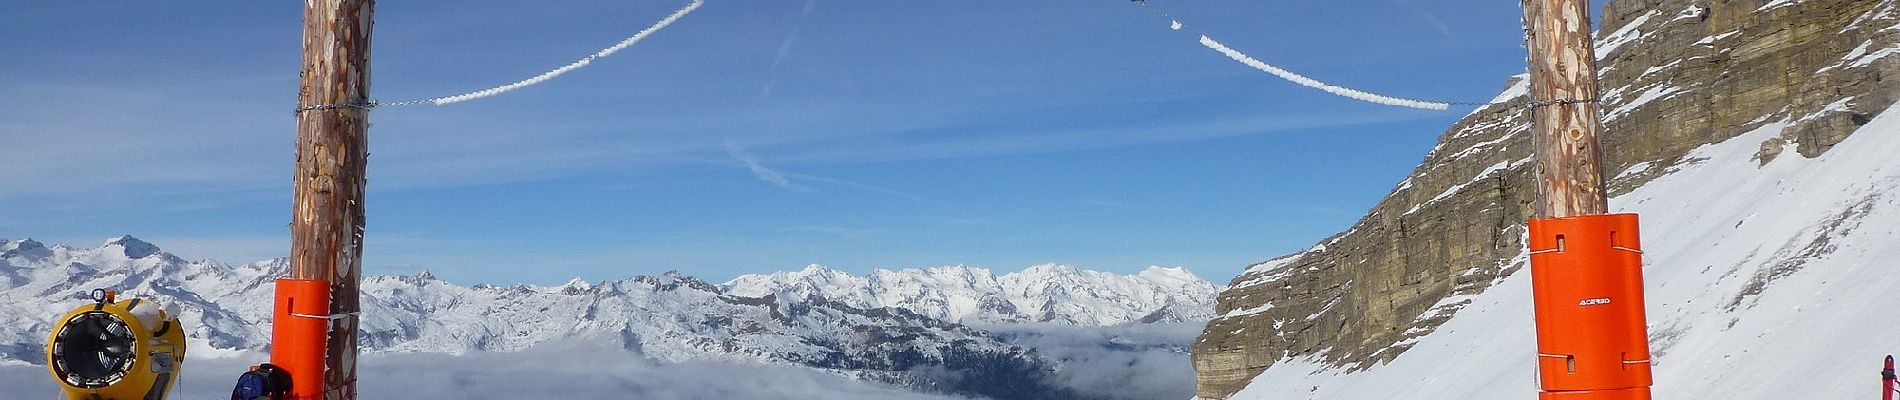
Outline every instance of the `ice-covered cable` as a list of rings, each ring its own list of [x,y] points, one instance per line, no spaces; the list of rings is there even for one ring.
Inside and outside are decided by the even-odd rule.
[[[703,5],[703,0],[693,0],[690,4],[674,12],[656,23],[613,45],[572,63],[523,80],[483,90],[456,95],[389,103],[379,103],[378,106],[395,106],[424,104],[443,105],[467,101],[496,95],[547,81],[571,71],[584,67],[601,58],[607,57],[644,39],[653,33],[664,28]]]
[[[1340,96],[1362,101],[1386,105],[1433,110],[1446,110],[1450,107],[1449,103],[1400,98],[1372,93],[1325,83],[1269,64],[1228,47],[1221,43],[1205,35],[1200,35],[1200,43],[1235,60],[1259,70],[1264,71],[1297,84],[1317,89]]]
[[[1447,110],[1452,104],[1465,105],[1484,105],[1488,103],[1446,102],[1411,99],[1387,96],[1330,84],[1272,65],[1226,46],[1195,28],[1186,26],[1181,20],[1144,2],[1138,1],[1133,3],[1144,8],[1158,16],[1169,20],[1171,30],[1186,30],[1199,36],[1202,45],[1219,52],[1236,61],[1295,83],[1344,97],[1378,104],[1432,110]]]

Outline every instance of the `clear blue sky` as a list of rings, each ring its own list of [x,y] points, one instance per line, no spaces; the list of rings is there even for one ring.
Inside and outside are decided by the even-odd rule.
[[[709,0],[705,7],[642,43],[553,81],[502,96],[449,106],[381,109],[372,114],[366,273],[407,274],[426,269],[458,283],[556,283],[572,277],[600,280],[677,270],[717,280],[819,263],[853,271],[966,263],[1007,271],[1047,261],[1129,273],[1153,264],[1183,266],[1221,283],[1250,263],[1299,249],[1351,224],[1420,160],[1440,132],[1470,107],[1436,113],[1359,103],[1281,81],[1201,47],[1192,36],[1124,0],[981,1]],[[301,3],[285,1],[192,3],[84,1],[10,3],[0,8],[0,236],[90,246],[119,233],[140,236],[185,257],[244,262],[286,254]],[[1403,97],[1488,101],[1524,63],[1518,6],[1493,0],[1353,0],[1306,2],[1150,0],[1187,23],[1263,60],[1339,84]],[[687,2],[670,1],[380,1],[374,43],[372,97],[387,101],[460,93],[525,78],[611,45]]]

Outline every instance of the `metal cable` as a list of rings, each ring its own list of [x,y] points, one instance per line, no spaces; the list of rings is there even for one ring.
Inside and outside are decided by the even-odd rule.
[[[705,0],[693,0],[689,4],[621,42],[562,67],[519,81],[483,90],[460,94],[386,103],[374,100],[361,103],[338,103],[300,106],[294,110],[293,115],[299,115],[307,111],[354,109],[367,111],[386,106],[443,105],[491,96],[540,83],[582,67],[634,44],[656,31],[665,27],[701,6]],[[1443,110],[1453,106],[1492,106],[1501,103],[1485,102],[1433,100],[1394,97],[1333,85],[1276,67],[1231,49],[1212,39],[1211,35],[1193,26],[1187,25],[1165,11],[1148,5],[1145,1],[1133,1],[1137,5],[1159,17],[1169,20],[1171,29],[1188,31],[1201,37],[1202,43],[1235,59],[1293,82],[1357,100],[1404,107]],[[1599,102],[1594,99],[1561,99],[1529,102],[1514,106],[1532,109],[1551,105],[1589,103]]]
[[[307,111],[342,109],[357,109],[366,111],[381,107],[423,105],[423,104],[444,105],[492,96],[541,83],[547,81],[571,71],[590,65],[595,60],[609,56],[644,39],[653,33],[668,26],[704,4],[704,0],[693,0],[689,5],[675,11],[654,24],[615,44],[561,67],[550,70],[526,79],[486,89],[460,94],[386,103],[373,100],[363,103],[341,103],[300,106],[294,110],[293,115],[297,115]]]
[[[1234,50],[1212,39],[1212,35],[1184,23],[1179,19],[1156,7],[1151,6],[1144,0],[1132,2],[1159,17],[1170,20],[1170,29],[1183,30],[1198,35],[1203,45],[1220,52],[1238,61],[1292,82],[1324,91],[1340,96],[1373,103],[1404,107],[1437,110],[1445,110],[1452,106],[1488,106],[1494,104],[1488,102],[1446,101],[1406,98],[1384,95],[1335,85],[1307,77],[1269,64]]]

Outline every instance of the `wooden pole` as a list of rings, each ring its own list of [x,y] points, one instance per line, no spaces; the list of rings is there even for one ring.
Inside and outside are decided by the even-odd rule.
[[[361,244],[364,225],[364,197],[366,162],[369,63],[374,0],[305,0],[297,138],[297,153],[289,278],[326,281],[330,283],[329,327],[323,377],[324,399],[355,399],[355,392]]]
[[[1596,61],[1587,0],[1523,0],[1529,51],[1529,67],[1534,120],[1535,176],[1538,192],[1535,214],[1537,218],[1554,218],[1606,214],[1608,210],[1603,181],[1602,155],[1597,134],[1600,129]]]
[[[1527,251],[1530,257],[1540,400],[1650,400],[1652,379],[1645,306],[1639,221],[1635,214],[1608,214],[1598,133],[1600,127],[1596,59],[1587,0],[1522,0],[1527,35],[1534,130],[1533,136],[1538,194],[1534,219],[1528,222]]]

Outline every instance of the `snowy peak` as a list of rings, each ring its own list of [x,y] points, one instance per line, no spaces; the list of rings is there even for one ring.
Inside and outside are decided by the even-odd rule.
[[[439,283],[446,283],[439,279],[430,272],[426,270],[413,275],[401,276],[372,276],[363,278],[365,282],[394,282],[398,284],[417,287],[421,287]],[[276,267],[269,262],[252,264],[253,268],[257,268],[261,270],[266,270]]]
[[[52,251],[43,244],[37,241],[31,239],[13,240],[8,240],[0,239],[0,259],[13,257],[46,258],[52,256]]]
[[[878,269],[863,277],[814,264],[800,271],[741,276],[723,285],[727,294],[752,297],[773,295],[780,299],[820,298],[862,308],[898,308],[935,318],[967,323],[1048,322],[1078,325],[1111,325],[1132,322],[1174,322],[1209,318],[1217,288],[1182,268],[1152,267],[1136,275],[1122,275],[1057,264],[1042,264],[997,277],[987,268],[959,265],[894,270]]]
[[[118,254],[123,254],[126,258],[137,259],[144,258],[163,251],[157,246],[128,235],[124,235],[110,240],[99,246],[97,250],[104,251],[109,251]]]
[[[1138,274],[1139,276],[1155,278],[1162,278],[1160,277],[1173,278],[1192,277],[1198,280],[1198,277],[1194,275],[1183,267],[1172,267],[1150,266]]]
[[[30,239],[15,240],[7,239],[0,239],[0,252],[9,251],[26,248],[44,248],[44,245],[34,240]]]

